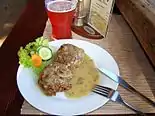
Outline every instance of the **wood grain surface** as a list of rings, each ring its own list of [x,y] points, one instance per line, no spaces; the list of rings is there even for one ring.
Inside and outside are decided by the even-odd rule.
[[[151,99],[155,101],[155,73],[153,69],[140,46],[131,30],[124,20],[121,15],[113,15],[111,22],[109,26],[107,37],[101,40],[92,40],[85,38],[82,37],[74,33],[73,34],[73,38],[76,39],[80,39],[88,41],[96,44],[102,47],[108,51],[114,58],[118,64],[120,71],[120,73],[125,80],[139,91]],[[155,113],[155,108],[154,108],[144,101],[139,97],[126,90],[121,87],[118,87],[118,90],[123,98],[124,99],[131,104],[146,113]],[[113,114],[113,115],[124,114],[134,114],[134,112],[123,106],[119,104],[110,101],[104,106],[90,113],[88,113],[89,115],[96,114],[108,115]],[[25,101],[23,105],[21,110],[21,114],[34,114],[41,115],[46,113],[41,112],[33,107],[28,103]],[[51,30],[51,26],[49,22],[50,21],[47,21],[45,30],[44,31],[44,37],[46,37],[50,38]]]
[[[148,1],[150,0],[116,0],[116,2],[117,6],[125,19],[127,21],[134,32],[142,46],[149,58],[153,65],[155,66],[155,33],[154,35],[155,29],[155,6]]]

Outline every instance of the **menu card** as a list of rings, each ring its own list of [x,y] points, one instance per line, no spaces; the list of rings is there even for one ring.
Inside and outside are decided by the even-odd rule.
[[[116,0],[91,0],[90,6],[90,10],[88,18],[88,24],[92,27],[97,31],[104,37],[106,36],[108,26],[112,13],[113,8],[115,1]]]

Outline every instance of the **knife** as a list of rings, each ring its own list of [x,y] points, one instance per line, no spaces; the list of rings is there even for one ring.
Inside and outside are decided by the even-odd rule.
[[[99,71],[111,79],[116,82],[123,87],[128,90],[134,93],[139,95],[140,96],[153,106],[155,107],[155,102],[150,99],[149,98],[145,96],[130,85],[124,80],[119,76],[106,69],[102,68],[98,68]]]

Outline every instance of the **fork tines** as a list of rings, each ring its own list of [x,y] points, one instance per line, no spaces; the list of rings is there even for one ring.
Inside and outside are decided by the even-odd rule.
[[[93,88],[93,92],[101,95],[106,97],[110,98],[114,91],[114,90],[108,87],[103,86],[99,85],[96,85],[94,89]]]
[[[114,90],[111,88],[99,85],[95,85],[97,86],[93,89],[93,92],[103,96],[110,99],[111,100],[115,102],[121,103],[122,104],[134,111],[139,114],[143,114],[141,115],[145,114],[139,110],[136,108],[135,108],[123,100],[120,95],[118,91]]]

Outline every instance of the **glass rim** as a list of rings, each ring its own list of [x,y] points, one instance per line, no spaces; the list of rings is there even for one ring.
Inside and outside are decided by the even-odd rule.
[[[76,6],[77,6],[78,0],[72,0],[74,1],[70,0],[72,1],[68,0],[53,0],[55,1],[51,1],[47,3],[45,4],[47,4],[46,7],[48,11],[58,13],[62,13],[69,12],[75,10]],[[71,3],[72,3],[73,7],[72,5],[71,9],[67,10],[59,11],[52,10],[48,8],[49,5],[54,3],[57,2],[62,2],[60,1],[65,1]]]

